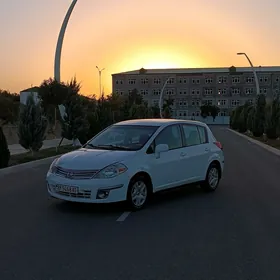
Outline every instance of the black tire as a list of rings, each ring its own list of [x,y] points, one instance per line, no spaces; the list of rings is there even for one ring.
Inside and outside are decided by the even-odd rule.
[[[209,192],[214,192],[217,188],[219,184],[221,176],[220,169],[217,163],[211,163],[207,171],[206,177],[204,182],[201,183],[201,187],[204,191]],[[213,181],[211,182],[212,179],[216,181],[215,182]]]
[[[150,192],[151,186],[149,180],[144,176],[140,175],[133,178],[132,179],[129,184],[127,194],[127,204],[130,210],[135,211],[142,209],[145,207],[148,201],[148,199],[150,196]],[[133,198],[133,193],[135,194],[135,192],[137,188],[139,188],[138,193],[139,196],[140,194],[140,188],[144,188],[142,194],[142,195],[146,194],[145,198],[143,197],[144,200],[140,203],[138,205],[135,197],[135,196]]]

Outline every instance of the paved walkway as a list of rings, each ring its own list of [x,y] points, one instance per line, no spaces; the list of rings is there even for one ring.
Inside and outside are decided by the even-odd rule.
[[[12,144],[14,145],[9,145],[9,149],[12,156],[13,155],[22,154],[28,152],[19,144]],[[45,149],[54,147],[58,146],[59,143],[61,139],[60,138],[58,139],[45,140],[43,145],[42,149]],[[61,145],[67,145],[72,144],[72,141],[70,141],[66,139],[64,139]]]

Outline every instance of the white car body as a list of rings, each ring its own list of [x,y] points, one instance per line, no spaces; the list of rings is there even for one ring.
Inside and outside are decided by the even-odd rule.
[[[123,201],[127,199],[127,193],[129,184],[132,178],[139,173],[147,175],[151,180],[153,193],[187,184],[204,181],[206,177],[208,168],[212,162],[216,162],[220,167],[220,176],[224,168],[224,157],[222,149],[215,144],[216,140],[208,126],[200,122],[186,120],[166,119],[145,119],[141,120],[131,120],[118,123],[112,126],[140,126],[159,127],[141,149],[134,151],[112,150],[88,148],[83,148],[63,155],[53,162],[48,173],[46,178],[48,191],[51,196],[62,200],[89,203],[107,203]],[[151,153],[147,153],[148,148],[158,139],[157,136],[166,128],[174,125],[179,125],[181,137],[185,139],[184,133],[182,127],[187,128],[190,126],[196,127],[198,131],[205,131],[208,139],[207,143],[185,146],[159,153],[155,152]],[[112,176],[115,169],[118,171],[118,175],[113,177],[106,178],[99,175],[101,170],[113,164],[117,164],[104,171],[105,176]],[[107,129],[105,129],[87,143],[92,141]],[[121,140],[113,138],[114,143]],[[122,166],[126,166],[126,170],[122,169]]]

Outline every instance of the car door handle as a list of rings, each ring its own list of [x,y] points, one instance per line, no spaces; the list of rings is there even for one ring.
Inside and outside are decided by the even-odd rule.
[[[183,152],[181,152],[180,156],[183,157],[185,157],[187,154]]]
[[[206,153],[207,152],[211,150],[209,148],[205,148]]]

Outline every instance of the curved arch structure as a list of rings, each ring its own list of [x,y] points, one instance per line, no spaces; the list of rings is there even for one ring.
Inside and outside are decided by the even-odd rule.
[[[61,54],[63,42],[64,37],[67,26],[68,23],[73,10],[77,2],[77,0],[73,0],[67,12],[63,22],[61,28],[58,38],[55,55],[54,70],[54,79],[58,82],[60,82],[60,72],[61,58]]]

